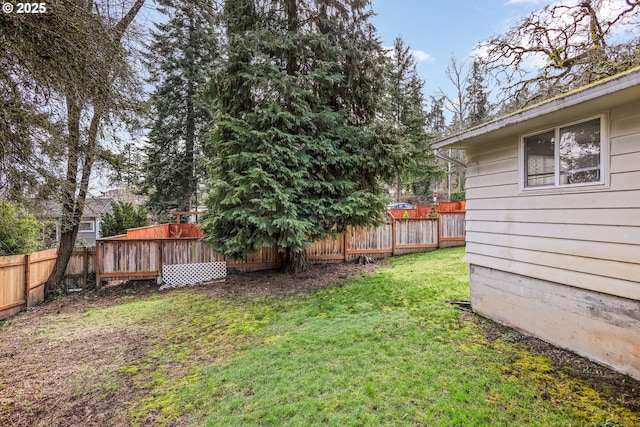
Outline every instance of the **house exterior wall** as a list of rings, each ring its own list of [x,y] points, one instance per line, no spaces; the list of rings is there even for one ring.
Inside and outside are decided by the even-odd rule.
[[[81,241],[90,247],[96,245],[96,239],[99,238],[100,223],[99,218],[93,217],[86,217],[82,219],[82,222],[91,222],[93,225],[93,230],[89,231],[78,230],[77,241]]]
[[[593,111],[592,114],[605,114],[608,137],[604,185],[522,190],[521,183],[520,135],[512,135],[490,143],[467,148],[467,259],[471,266],[471,285],[472,305],[479,313],[528,332],[561,347],[568,348],[588,357],[640,378],[640,262],[640,101],[603,111]],[[552,122],[551,116],[548,126],[564,125]],[[590,117],[586,115],[574,119],[581,120]]]

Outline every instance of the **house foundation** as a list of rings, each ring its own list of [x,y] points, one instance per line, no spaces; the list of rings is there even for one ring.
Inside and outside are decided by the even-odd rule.
[[[633,300],[595,292],[476,265],[470,265],[470,287],[472,308],[481,315],[602,364],[640,380],[640,301]]]

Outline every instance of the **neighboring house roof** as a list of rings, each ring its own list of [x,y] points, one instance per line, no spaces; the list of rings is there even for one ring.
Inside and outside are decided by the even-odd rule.
[[[591,84],[532,106],[507,115],[441,140],[432,145],[434,149],[447,148],[458,148],[463,149],[470,146],[492,141],[498,138],[526,132],[535,127],[546,127],[558,122],[571,120],[577,116],[593,114],[594,111],[603,110],[640,99],[640,66],[628,71]]]
[[[83,218],[99,217],[102,214],[111,210],[112,198],[95,198],[91,197],[86,199],[83,215]],[[44,203],[41,217],[52,218],[59,218],[61,215],[61,206],[59,201],[48,201]]]
[[[111,210],[112,198],[92,198],[86,200],[84,212],[85,217],[91,216],[98,217],[104,213]]]
[[[124,202],[131,203],[136,206],[144,205],[148,198],[147,196],[136,194],[130,189],[126,187],[122,188],[118,188],[106,190],[101,192],[104,198],[111,198],[115,202]]]

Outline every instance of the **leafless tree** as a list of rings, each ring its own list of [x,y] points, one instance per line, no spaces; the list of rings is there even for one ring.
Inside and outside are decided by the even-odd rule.
[[[479,46],[480,55],[499,85],[513,98],[522,99],[528,104],[618,73],[639,64],[638,41],[640,34],[637,26],[640,16],[640,0],[577,0],[569,4],[565,2],[549,5],[525,18],[503,35],[491,38]]]
[[[448,95],[442,90],[439,91],[445,100],[444,108],[453,114],[452,122],[450,126],[451,130],[458,130],[463,127],[463,123],[468,113],[469,105],[466,95],[466,86],[469,75],[469,71],[466,62],[459,63],[453,56],[444,72],[453,87],[453,95]]]

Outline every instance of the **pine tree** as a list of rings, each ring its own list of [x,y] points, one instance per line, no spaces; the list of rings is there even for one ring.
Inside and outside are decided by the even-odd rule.
[[[446,119],[444,113],[444,105],[446,97],[443,95],[437,96],[439,97],[430,96],[430,106],[429,111],[427,114],[427,129],[429,133],[433,138],[437,139],[445,135],[446,129]]]
[[[424,83],[419,77],[417,71],[417,64],[409,46],[405,46],[403,39],[399,37],[394,40],[394,46],[391,52],[390,68],[386,77],[387,87],[387,93],[384,120],[387,126],[382,131],[387,133],[388,137],[397,139],[395,146],[397,150],[393,158],[395,171],[396,202],[400,201],[403,188],[408,187],[418,196],[424,196],[429,190],[430,183],[437,171],[434,165],[434,158],[428,144],[428,135],[426,131],[427,120],[428,116],[424,109]]]
[[[167,23],[156,24],[157,31],[153,32],[153,41],[149,48],[147,59],[151,82],[156,86],[151,98],[153,119],[146,149],[145,180],[143,187],[149,195],[148,206],[153,215],[157,219],[172,210],[191,210],[197,206],[198,183],[202,181],[203,169],[201,165],[203,145],[212,120],[203,96],[209,85],[210,72],[217,57],[218,44],[215,23],[215,13],[212,2],[207,0],[187,0],[183,2],[174,2],[170,0],[159,0],[161,13],[168,17]]]
[[[112,212],[107,212],[102,216],[100,233],[100,237],[106,237],[118,235],[126,233],[128,229],[143,227],[149,224],[148,211],[144,205],[135,207],[132,203],[126,202],[114,202],[112,205]]]
[[[228,43],[225,62],[215,77],[214,102],[216,129],[209,142],[209,150],[218,154],[208,167],[212,178],[207,206],[209,214],[204,223],[208,243],[227,255],[240,257],[256,251],[264,245],[276,245],[284,260],[286,270],[299,271],[307,267],[306,248],[312,241],[343,230],[349,225],[358,226],[372,224],[380,218],[386,204],[379,178],[390,177],[391,165],[387,161],[388,147],[375,137],[370,127],[381,99],[380,77],[382,49],[369,22],[371,14],[368,1],[348,0],[318,0],[314,2],[295,0],[279,0],[267,4],[244,0],[227,0],[223,17]]]
[[[491,106],[490,106],[486,89],[483,66],[478,60],[474,60],[470,72],[467,82],[466,90],[467,94],[468,114],[466,121],[469,128],[480,124],[489,119]]]

